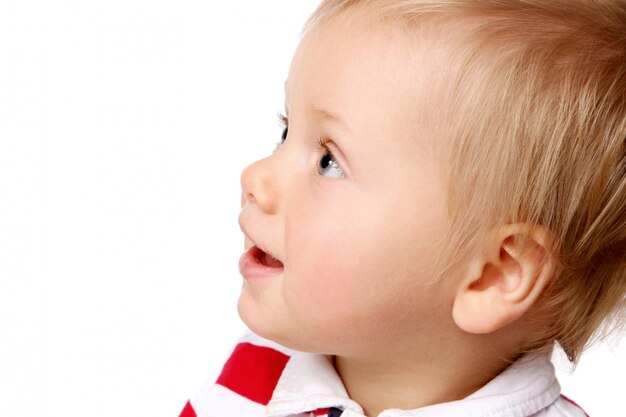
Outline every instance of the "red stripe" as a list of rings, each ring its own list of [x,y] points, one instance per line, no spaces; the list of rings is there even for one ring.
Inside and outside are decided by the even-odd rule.
[[[216,383],[248,399],[267,406],[284,368],[289,360],[289,356],[271,348],[259,346],[248,343],[239,343],[226,363]]]
[[[322,409],[318,409],[314,411],[315,416],[327,416],[329,411],[329,409],[328,408],[324,408]]]
[[[581,406],[580,406],[575,402],[569,398],[562,394],[560,396],[565,400],[578,408],[584,413],[586,417],[589,417],[589,415],[585,412]]]
[[[179,417],[197,417],[196,413],[192,406],[190,402],[187,402]]]

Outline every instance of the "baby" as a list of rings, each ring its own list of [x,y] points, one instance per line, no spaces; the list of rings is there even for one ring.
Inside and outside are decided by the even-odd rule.
[[[585,412],[561,394],[549,356],[556,341],[575,364],[585,347],[622,318],[626,287],[626,2],[617,0],[325,0],[308,21],[285,84],[285,130],[273,154],[247,167],[242,174],[242,209],[238,220],[247,240],[239,266],[244,281],[237,310],[252,332],[237,344],[217,381],[212,381],[185,406],[181,417],[426,416],[584,417]]]

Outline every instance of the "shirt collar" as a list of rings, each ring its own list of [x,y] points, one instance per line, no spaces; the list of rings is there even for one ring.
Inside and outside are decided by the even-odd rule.
[[[286,417],[322,408],[335,407],[354,411],[359,415],[363,415],[363,410],[357,403],[350,399],[342,382],[335,370],[330,356],[320,355],[294,351],[282,374],[274,391],[272,398],[266,407],[266,413],[268,417]]]
[[[517,361],[479,390],[462,400],[438,404],[412,410],[387,409],[377,417],[432,417],[445,415],[447,417],[479,417],[483,416],[496,417],[527,417],[536,413],[553,403],[560,396],[560,388],[548,354],[528,354]],[[333,367],[331,357],[294,351],[282,374],[272,397],[266,408],[267,417],[288,417],[323,408],[336,407],[346,410],[342,416],[347,417],[364,415],[362,408],[354,401],[350,399],[340,378]]]

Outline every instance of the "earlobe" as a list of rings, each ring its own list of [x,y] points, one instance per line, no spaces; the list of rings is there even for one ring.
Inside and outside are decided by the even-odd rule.
[[[521,317],[535,302],[551,278],[553,271],[553,263],[551,251],[551,240],[549,232],[542,227],[523,224],[509,224],[499,228],[485,247],[485,251],[470,263],[465,279],[460,282],[454,302],[453,311],[453,319],[460,328],[471,333],[491,333]]]

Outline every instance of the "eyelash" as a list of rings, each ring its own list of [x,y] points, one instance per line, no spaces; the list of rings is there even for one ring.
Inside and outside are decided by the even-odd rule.
[[[279,124],[282,126],[283,130],[280,141],[276,143],[276,148],[283,144],[286,139],[288,130],[288,118],[284,115],[278,111],[277,115]]]
[[[278,121],[283,128],[283,130],[280,141],[276,143],[275,151],[282,145],[283,145],[287,137],[288,131],[289,122],[287,117],[283,113],[277,112]],[[336,160],[332,152],[326,144],[321,138],[317,138],[317,144],[318,146],[317,151],[322,154],[328,154],[332,160],[336,162]],[[338,165],[337,166],[343,173],[343,169]]]

